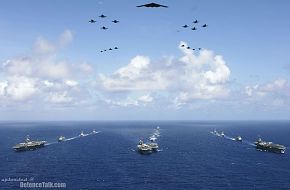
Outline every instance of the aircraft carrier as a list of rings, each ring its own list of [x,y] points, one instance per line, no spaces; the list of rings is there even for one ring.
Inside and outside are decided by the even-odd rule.
[[[262,139],[260,138],[253,144],[255,144],[257,149],[263,150],[276,153],[281,153],[281,154],[285,153],[286,147],[282,145],[279,144],[275,144],[271,142],[262,141]]]
[[[47,141],[31,141],[29,137],[30,136],[27,136],[25,141],[24,143],[20,143],[14,146],[13,147],[14,150],[18,152],[18,151],[22,151],[33,150],[44,147],[46,142]]]

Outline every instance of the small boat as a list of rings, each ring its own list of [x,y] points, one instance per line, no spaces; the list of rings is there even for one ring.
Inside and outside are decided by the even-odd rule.
[[[66,138],[64,136],[60,136],[58,139],[58,142],[62,142],[65,141]]]
[[[210,132],[211,133],[214,135],[219,135],[219,133],[215,130]]]
[[[86,136],[82,130],[79,136],[82,137]]]
[[[242,137],[240,136],[238,136],[234,139],[237,141],[242,142]]]

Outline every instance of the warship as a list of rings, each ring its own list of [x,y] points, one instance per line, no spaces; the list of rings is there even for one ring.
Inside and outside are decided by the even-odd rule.
[[[58,139],[58,142],[62,142],[65,141],[66,138],[64,136],[60,136]]]
[[[225,135],[223,131],[220,133],[220,134],[221,137],[225,137]]]
[[[257,149],[263,150],[276,153],[283,153],[281,154],[285,153],[286,147],[282,145],[278,144],[275,144],[271,142],[262,141],[262,139],[260,138],[253,144],[255,144]]]
[[[20,143],[12,147],[16,151],[22,151],[33,150],[44,147],[46,142],[47,141],[31,141],[29,137],[30,136],[27,136],[25,141],[24,143]]]
[[[86,136],[82,130],[79,136],[79,137],[83,137]]]
[[[237,141],[242,142],[242,137],[240,136],[238,136],[234,139]]]
[[[139,153],[144,154],[148,154],[152,153],[153,150],[151,146],[144,143],[142,142],[144,141],[140,140],[137,146]]]
[[[94,134],[98,133],[95,129],[91,132]]]

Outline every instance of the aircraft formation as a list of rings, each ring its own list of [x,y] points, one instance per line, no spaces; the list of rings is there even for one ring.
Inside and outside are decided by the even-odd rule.
[[[208,24],[204,24],[198,25],[200,22],[199,20],[195,19],[193,22],[192,20],[193,26],[188,25],[186,24],[181,27],[185,28],[192,28],[190,29],[194,31],[199,29],[197,28],[204,28],[208,27]],[[145,4],[136,6],[136,7],[141,8],[143,7],[148,8],[168,8],[168,6],[167,5],[163,5],[155,3],[147,3],[149,4]],[[195,50],[200,50],[203,48],[192,48],[189,46],[185,47],[184,43],[183,45],[180,46],[183,48],[190,49],[194,51]],[[114,47],[114,48],[105,49],[100,51],[100,53],[107,52],[105,51],[110,51],[119,49],[118,47]],[[101,19],[103,19],[107,18],[107,16],[103,14],[99,15],[101,16],[97,16]],[[102,30],[108,30],[109,28],[110,27],[102,26],[99,28]],[[92,24],[97,23],[97,21],[93,19],[92,19],[88,22]],[[120,21],[115,19],[111,21],[112,23],[116,24],[120,22]],[[179,33],[179,30],[178,31]]]
[[[186,24],[181,27],[186,28],[192,28],[190,29],[194,31],[198,29],[197,23],[198,25],[199,21],[200,20],[195,20],[191,23],[195,24],[191,27],[190,26]],[[203,24],[199,27],[205,28],[209,26],[207,24]]]
[[[118,50],[119,48],[118,47],[114,47],[114,48],[105,49],[100,51],[102,53],[107,51]]]
[[[202,50],[202,48],[198,47],[200,48],[192,48],[189,46],[187,46],[183,44],[179,46],[182,48],[189,49],[190,49],[194,51],[197,50]]]
[[[93,24],[97,22],[96,20],[92,19],[88,21],[90,22],[89,23]],[[98,17],[102,19],[103,19],[107,17],[106,15],[102,14]],[[111,21],[114,22],[112,23],[116,24],[120,22],[121,21],[115,19]],[[109,29],[109,28],[105,26],[101,26],[103,27],[100,27],[100,29],[105,30]]]

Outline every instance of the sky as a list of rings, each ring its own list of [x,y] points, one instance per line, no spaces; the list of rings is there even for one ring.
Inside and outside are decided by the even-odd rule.
[[[33,0],[20,1],[12,0],[2,0],[0,9],[0,120],[249,120],[288,120],[290,113],[290,85],[289,81],[290,69],[290,23],[290,2],[286,0],[277,1],[271,0],[240,0],[236,1],[224,0],[211,1],[207,0],[159,0],[154,2],[168,6],[168,8],[137,8],[136,6],[152,2],[144,0],[103,0],[73,1],[65,0],[53,1],[45,0],[41,1]],[[119,49],[100,53],[99,51],[115,47]],[[181,47],[182,45],[197,49],[194,51]],[[115,19],[121,21],[115,24],[111,21]],[[88,23],[93,18],[97,23]],[[109,30],[100,30],[103,25]],[[99,18],[102,13],[107,18]],[[186,23],[190,28],[182,28]],[[200,26],[207,23],[206,29]],[[197,19],[199,23],[192,23]],[[195,26],[197,30],[190,30]]]

